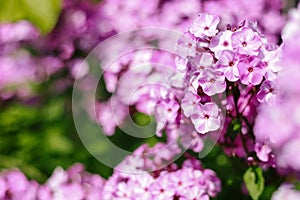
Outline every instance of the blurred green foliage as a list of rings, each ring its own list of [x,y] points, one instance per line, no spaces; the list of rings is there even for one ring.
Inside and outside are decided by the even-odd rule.
[[[49,84],[45,83],[35,87],[44,95],[37,97],[38,101],[27,103],[14,101],[8,102],[0,102],[0,168],[9,168],[18,167],[28,176],[42,182],[48,178],[56,166],[68,167],[76,162],[81,162],[87,167],[88,171],[101,174],[102,176],[107,177],[111,174],[112,170],[102,164],[90,155],[79,139],[74,126],[71,109],[71,89],[59,94],[54,94],[49,91]],[[96,148],[103,149],[100,143]]]
[[[52,30],[56,24],[62,7],[62,0],[0,0],[0,22],[10,22],[25,19],[30,21],[40,29],[42,33],[46,34]]]

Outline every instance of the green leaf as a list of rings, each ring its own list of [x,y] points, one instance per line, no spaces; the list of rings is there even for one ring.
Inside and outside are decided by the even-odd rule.
[[[295,190],[300,191],[300,182],[298,181],[294,184],[295,186],[294,185]]]
[[[253,200],[258,200],[264,189],[264,181],[263,172],[261,168],[259,167],[250,167],[245,173],[243,178],[247,189],[250,195]]]
[[[21,5],[20,4],[21,1],[19,0],[4,0],[0,1],[0,22],[6,22],[15,21],[21,19],[23,19],[25,15],[24,10],[23,10]]]
[[[237,123],[233,125],[233,131],[239,131],[241,127],[241,124]]]
[[[138,112],[133,115],[133,119],[136,123],[138,125],[144,127],[142,126],[146,126],[150,124],[151,122],[151,117],[145,114]]]
[[[61,9],[62,4],[62,0],[6,0],[4,1],[0,1],[0,22],[10,22],[25,19],[30,21],[40,29],[43,34],[47,33],[51,31],[55,26],[59,16]]]

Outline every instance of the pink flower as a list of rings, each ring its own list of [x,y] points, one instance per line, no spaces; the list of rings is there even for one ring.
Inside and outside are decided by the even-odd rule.
[[[215,95],[215,94],[224,92],[226,88],[225,76],[220,72],[209,69],[207,69],[200,73],[196,80],[198,80],[198,83],[202,88],[205,94],[209,95],[210,96]]]
[[[280,186],[278,190],[274,192],[271,200],[293,200],[300,199],[300,192],[296,190],[292,184],[284,184]]]
[[[154,181],[154,179],[150,174],[146,173],[141,173],[143,174],[137,174],[133,176],[137,176],[136,177],[134,181],[135,182],[134,185],[137,186],[133,188],[134,193],[136,194],[138,200],[139,199],[151,200],[153,199],[151,193],[149,192],[150,186]]]
[[[201,37],[206,36],[210,37],[215,35],[218,32],[217,27],[220,21],[220,19],[218,16],[209,14],[199,14],[199,15],[194,21],[192,25],[189,30],[189,32],[193,34],[196,37]]]
[[[217,130],[220,128],[221,124],[218,107],[215,103],[211,102],[210,102],[203,105],[199,105],[197,109],[193,115],[191,117],[192,122],[199,133],[204,134],[208,132]]]
[[[181,103],[181,107],[185,116],[188,117],[190,117],[194,112],[201,99],[197,94],[193,94],[192,92],[189,92],[185,94],[184,98],[183,98]]]
[[[270,152],[271,154],[272,150],[271,147],[267,144],[256,143],[254,149],[256,153],[258,158],[262,161],[264,162],[268,162],[269,160]]]
[[[217,64],[218,68],[223,72],[225,76],[229,81],[234,82],[238,80],[239,78],[239,74],[237,66],[239,60],[237,55],[233,52],[228,50],[224,50],[220,55],[219,60]]]
[[[281,71],[281,66],[279,62],[280,62],[281,54],[281,48],[278,48],[275,50],[270,51],[265,49],[266,48],[262,48],[262,52],[264,56],[265,57],[261,60],[265,63],[266,67],[266,76],[265,74],[266,79],[272,81],[276,79],[278,75],[279,71]]]
[[[193,181],[192,181],[191,177],[187,176],[190,174],[185,173],[189,170],[178,170],[178,171],[171,173],[168,174],[168,178],[171,184],[171,186],[175,191],[176,195],[180,196],[185,192],[187,188],[192,186],[193,185]]]
[[[167,122],[174,122],[178,114],[179,106],[178,102],[174,100],[168,99],[166,100],[164,100],[158,103],[155,109],[155,115],[157,123],[156,133],[159,137],[160,136],[162,135],[161,131],[165,126]]]
[[[199,152],[203,149],[204,145],[202,135],[199,134],[195,129],[193,124],[192,123],[185,125],[181,125],[181,127],[180,129],[182,132],[180,139],[180,145],[181,145],[186,149],[191,149],[195,152]],[[185,134],[188,133],[190,134]]]
[[[133,195],[132,194],[133,187],[128,187],[128,186],[125,182],[121,182],[117,184],[115,190],[116,198],[113,199],[128,200],[130,200],[131,199]]]
[[[28,189],[29,183],[24,174],[18,170],[13,170],[9,172],[8,172],[6,176],[7,186],[10,190],[11,192],[16,194],[21,193],[23,193]]]
[[[173,188],[171,188],[171,184],[168,178],[168,176],[164,176],[160,175],[161,176],[157,179],[156,180],[154,184],[152,184],[150,190],[154,198],[152,199],[163,200],[172,200],[175,193],[175,189]]]
[[[177,48],[176,49],[180,56],[184,57],[191,56],[195,56],[196,54],[198,43],[196,39],[193,35],[188,32],[185,32],[179,40],[177,44]]]
[[[197,55],[192,59],[191,60],[192,64],[195,65],[197,70],[203,70],[207,68],[212,68],[213,64],[213,60],[214,60],[213,56],[209,53],[204,52],[204,53],[199,54]]]
[[[209,200],[210,198],[207,194],[205,190],[197,185],[194,186],[185,191],[184,195],[181,198],[180,196],[180,200],[191,200],[195,199],[204,200]]]
[[[97,119],[100,124],[102,127],[105,134],[109,135],[113,135],[117,126],[121,125],[123,121],[127,116],[128,112],[128,108],[122,103],[119,100],[119,99],[114,96],[111,98],[106,102],[102,102],[98,104],[96,104],[96,109]]]
[[[265,74],[265,67],[264,65],[258,57],[254,56],[251,57],[242,59],[239,63],[238,66],[240,77],[241,82],[246,85],[253,84],[251,85],[256,85],[260,84],[263,79],[263,77]]]
[[[80,183],[72,183],[70,184],[66,184],[62,186],[61,187],[60,189],[62,190],[63,196],[65,199],[69,199],[80,200],[84,198],[85,194],[84,195],[84,190]]]
[[[232,51],[233,49],[232,44],[231,37],[233,33],[232,31],[228,30],[227,31],[221,32],[218,33],[217,36],[213,37],[211,40],[209,47],[214,53],[215,55],[215,57],[219,59],[220,55],[221,55],[222,51],[227,50],[228,50]]]
[[[156,107],[156,117],[160,118],[158,120],[163,118],[166,121],[170,121],[170,122],[174,121],[178,114],[177,111],[178,113],[179,106],[177,101],[168,99],[169,100],[164,100],[158,103]]]
[[[258,51],[262,44],[262,42],[260,38],[255,34],[251,28],[246,27],[232,34],[231,40],[232,38],[232,43],[233,49],[239,51],[237,52],[241,54],[252,55],[258,55]]]
[[[269,104],[273,104],[274,105],[277,101],[278,98],[277,91],[278,93],[277,88],[275,84],[275,82],[273,82],[266,80],[268,81],[264,81],[261,86],[260,89],[257,94],[257,100],[262,103],[263,102],[265,102]]]

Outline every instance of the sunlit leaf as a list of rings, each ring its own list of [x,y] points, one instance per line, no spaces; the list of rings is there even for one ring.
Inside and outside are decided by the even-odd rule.
[[[47,33],[53,29],[58,19],[61,10],[62,0],[6,0],[4,1],[0,1],[0,22],[10,22],[24,19],[30,21],[40,29],[43,33]]]
[[[245,173],[243,179],[244,177],[244,182],[248,191],[250,195],[253,200],[258,200],[264,189],[264,181],[263,172],[261,168],[259,167],[250,167]]]

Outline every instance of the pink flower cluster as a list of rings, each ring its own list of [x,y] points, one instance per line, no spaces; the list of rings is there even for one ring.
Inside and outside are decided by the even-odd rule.
[[[84,167],[80,164],[75,164],[66,171],[59,167],[56,168],[52,175],[45,184],[41,185],[34,181],[29,181],[22,172],[16,169],[15,170],[5,171],[0,175],[0,200],[32,200],[34,199],[39,200],[70,200],[68,199],[80,200],[84,199],[89,200],[101,199],[102,192],[102,188],[104,184],[104,180],[100,176],[88,173],[84,171]]]
[[[255,0],[255,3],[249,0],[241,2],[234,0],[203,1],[199,0],[186,1],[180,0],[171,1],[159,0],[135,1],[125,2],[118,0],[106,0],[96,4],[89,1],[77,1],[65,0],[60,18],[54,30],[46,36],[39,35],[38,31],[27,22],[18,22],[10,24],[0,24],[0,41],[1,45],[0,60],[0,70],[2,75],[0,81],[0,87],[1,99],[7,99],[15,96],[24,98],[33,95],[29,84],[44,81],[50,76],[65,69],[68,71],[69,76],[54,83],[54,88],[58,91],[70,86],[77,73],[81,63],[88,52],[100,42],[115,34],[133,29],[147,27],[156,27],[169,28],[181,31],[186,29],[198,12],[206,12],[221,15],[223,25],[230,24],[236,24],[242,19],[246,19],[258,21],[258,25],[269,38],[275,38],[279,34],[284,21],[284,16],[280,13],[282,6],[279,0],[268,1],[266,0]],[[28,50],[28,46],[35,54],[34,56]],[[261,13],[266,13],[262,17]],[[268,26],[271,22],[272,26]],[[14,73],[17,69],[18,73]]]
[[[21,44],[22,41],[24,43],[35,40],[38,37],[39,33],[33,25],[26,21],[20,21],[13,24],[0,24],[0,72],[1,76],[0,81],[0,98],[5,99],[11,97],[15,93],[19,96],[25,96],[31,91],[27,83],[39,81],[38,69],[35,65],[36,61],[30,54],[30,53],[25,50]],[[9,87],[16,87],[15,91],[11,92],[6,89]]]
[[[267,40],[251,22],[242,21],[238,26],[229,26],[224,30],[219,30],[218,27],[220,20],[218,16],[207,14],[200,14],[198,18],[194,21],[188,32],[184,34],[182,39],[178,43],[177,47],[180,53],[183,57],[177,66],[177,70],[181,71],[186,78],[188,84],[182,86],[186,92],[185,96],[182,100],[181,107],[186,117],[190,118],[198,133],[205,133],[223,128],[223,134],[218,142],[224,146],[227,153],[244,157],[254,150],[254,140],[253,129],[255,116],[257,112],[256,108],[259,103],[273,104],[277,102],[278,96],[275,82],[281,69],[279,62],[280,61],[281,49]],[[224,119],[224,129],[222,126],[221,119]],[[234,126],[238,128],[232,133]],[[220,105],[215,105],[217,101]]]
[[[215,197],[221,190],[221,183],[214,171],[202,168],[200,161],[194,158],[186,159],[180,169],[176,164],[172,164],[159,170],[148,173],[144,170],[148,170],[152,167],[160,167],[156,164],[160,163],[159,155],[156,154],[154,159],[150,161],[149,157],[145,156],[142,152],[159,150],[159,145],[153,148],[150,148],[144,145],[137,149],[134,154],[126,158],[116,169],[114,173],[107,181],[103,189],[103,200],[118,199],[141,199],[150,200],[154,199],[163,200],[173,199],[188,200],[196,199],[207,200],[211,197]],[[134,173],[129,173],[128,169],[134,170]]]
[[[203,138],[214,133],[222,133],[219,142],[224,148],[227,154],[245,157],[256,150],[261,161],[273,165],[273,155],[269,155],[269,149],[259,142],[255,144],[253,129],[257,108],[260,103],[275,104],[278,98],[276,80],[281,69],[279,62],[281,53],[281,48],[269,42],[260,32],[253,22],[243,21],[237,26],[232,25],[222,29],[218,28],[221,21],[218,16],[209,14],[200,14],[178,42],[177,49],[179,56],[175,60],[175,68],[171,61],[174,57],[166,55],[162,52],[157,53],[153,50],[146,50],[136,54],[131,54],[112,64],[104,74],[108,90],[114,93],[110,100],[99,104],[98,120],[110,136],[114,131],[114,127],[120,125],[130,112],[125,107],[135,106],[137,111],[154,115],[157,122],[156,136],[161,137],[163,133],[167,133],[167,142],[175,139],[179,141],[179,145],[191,149],[197,153],[203,149]],[[160,63],[159,67],[155,64],[147,65],[142,63]],[[148,82],[155,83],[149,86]],[[144,67],[134,68],[139,65]],[[135,82],[131,82],[134,78]]]
[[[241,1],[237,0],[209,0],[207,1],[203,1],[202,9],[201,12],[205,12],[217,15],[219,15],[222,20],[221,22],[221,26],[224,27],[228,24],[233,24],[238,25],[239,22],[243,20],[253,21],[257,22],[257,25],[262,32],[266,35],[269,40],[276,43],[278,39],[278,35],[280,35],[282,27],[284,26],[285,21],[285,17],[282,15],[281,10],[283,2],[280,0],[273,0],[269,1],[261,0],[245,0]]]
[[[212,197],[214,197],[221,191],[221,183],[214,171],[202,167],[200,161],[193,158],[187,158],[180,168],[174,163],[162,168],[160,166],[166,157],[174,157],[171,150],[164,154],[157,154],[153,157],[144,154],[154,151],[159,151],[163,144],[158,144],[152,148],[144,144],[136,150],[133,154],[125,158],[116,168],[112,176],[106,181],[98,175],[85,172],[84,167],[80,164],[75,164],[65,171],[60,167],[56,168],[51,176],[46,183],[41,185],[34,180],[29,181],[22,172],[16,169],[8,171],[3,171],[0,175],[0,199],[3,200],[67,200],[95,200],[128,199],[153,199],[170,200],[177,199],[188,200],[199,199],[208,200]],[[152,172],[146,172],[151,169],[160,169]]]
[[[210,13],[221,14],[221,23],[218,25],[225,28],[227,24],[237,24],[243,19],[258,21],[258,26],[255,22],[251,26],[261,35],[257,28],[260,27],[274,42],[276,37],[280,32],[284,22],[284,17],[280,13],[282,6],[280,2],[276,0],[271,3],[269,1],[257,0],[254,7],[250,1],[239,3],[234,0],[226,1],[161,1],[135,1],[131,3],[123,3],[117,0],[113,1],[103,1],[101,14],[103,18],[101,26],[103,31],[102,35],[117,33],[128,30],[150,26],[183,30],[187,28],[191,21],[199,11],[204,11]],[[132,68],[136,65],[159,60],[158,56],[166,59],[162,52],[154,54],[150,50],[148,53],[142,52],[139,55],[131,54],[125,56],[120,59],[104,72],[104,77],[106,85],[108,91],[113,93],[117,90],[123,94],[128,94],[129,88],[124,89],[125,85],[131,84],[129,87],[133,88],[138,86],[144,78],[150,70],[152,68],[147,66],[146,73],[131,73]],[[111,100],[107,103],[100,103],[99,112],[101,116],[98,120],[107,134],[112,135],[116,126],[119,126],[128,114],[124,113],[124,106],[128,106],[128,102],[114,103],[118,107],[112,110],[121,110],[116,120],[110,120],[112,115]],[[227,67],[230,59],[233,55],[229,52],[223,54],[220,63],[230,81],[236,81],[238,70],[236,64],[233,68]],[[245,84],[251,79],[258,84],[264,73],[263,69],[259,70],[262,64],[258,62],[257,70],[248,77],[246,69],[240,66],[240,70],[244,70],[243,81]],[[152,113],[148,111],[159,102],[159,98],[150,101],[146,94],[142,98],[146,100],[137,102],[138,110],[147,113]],[[160,129],[165,126],[166,122],[173,123],[176,117],[174,114],[168,120],[161,117],[157,117]],[[219,84],[214,86],[215,88],[211,95],[216,91],[220,91],[224,90],[223,75],[217,75]],[[127,82],[125,80],[120,83],[119,80],[125,72],[133,75],[127,76],[135,79],[137,83]],[[181,46],[178,50],[179,54],[194,54],[193,48],[185,47]],[[266,28],[268,23],[275,18],[278,19],[276,23],[276,27],[270,31]],[[188,36],[184,39],[187,45],[194,45],[196,42]],[[268,74],[279,71],[271,64]],[[169,57],[168,66],[175,68],[171,58]],[[199,32],[206,27],[201,25],[200,27],[193,27]],[[202,86],[209,87],[212,85],[202,80]],[[217,36],[223,39],[232,36],[228,30],[227,36]],[[124,95],[119,96],[118,94],[112,100],[119,99],[123,99]],[[219,126],[220,122],[217,118],[213,126]],[[246,63],[250,60],[254,65],[257,59],[244,60]],[[253,47],[253,51],[259,49],[252,44],[247,47]],[[255,41],[252,34],[246,39]],[[267,62],[272,59],[268,54],[265,58]],[[210,72],[206,72],[208,77],[216,75]],[[238,51],[249,51],[251,54],[251,49],[241,49]],[[170,114],[176,112],[176,104]],[[210,65],[209,60],[213,58],[207,57],[207,65]],[[233,9],[233,5],[239,5],[238,9]],[[261,17],[261,12],[269,13]],[[167,100],[173,108],[172,100]],[[211,37],[216,33],[209,31]],[[210,128],[206,127],[206,130],[213,130],[216,128]],[[256,45],[260,46],[260,41],[257,41]],[[159,106],[158,112],[162,115],[159,110],[163,107]],[[261,92],[262,100],[265,94]],[[118,15],[113,11],[118,11]],[[209,18],[206,23],[210,23]],[[249,34],[244,31],[244,35]],[[239,47],[235,46],[235,51]],[[221,48],[217,51],[225,50]],[[160,130],[156,131],[160,135]],[[196,33],[195,37],[200,36]],[[203,55],[204,59],[208,56]],[[163,60],[162,65],[166,64]],[[237,34],[236,37],[242,37]],[[218,42],[217,38],[214,42]],[[139,63],[135,62],[139,59]],[[164,77],[168,77],[167,73]],[[153,91],[153,95],[157,94]]]
[[[185,30],[189,25],[191,21],[199,12],[204,12],[221,16],[223,29],[228,24],[238,24],[240,21],[245,20],[257,21],[259,26],[268,37],[270,39],[275,42],[277,41],[277,35],[279,35],[284,24],[285,20],[281,12],[282,6],[282,2],[279,0],[265,1],[267,0],[246,0],[241,2],[237,0],[193,0],[189,1],[179,0],[170,1],[162,0],[131,1],[125,3],[119,0],[105,0],[101,6],[102,22],[99,26],[102,34],[114,32],[117,33],[143,27],[155,27],[172,28],[181,31]],[[272,27],[268,25],[272,23]]]

